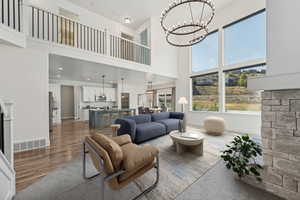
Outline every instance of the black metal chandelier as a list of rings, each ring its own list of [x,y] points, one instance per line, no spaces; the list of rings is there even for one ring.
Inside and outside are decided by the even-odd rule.
[[[180,47],[184,47],[191,46],[200,42],[205,39],[208,34],[208,26],[211,22],[215,14],[215,8],[211,0],[177,0],[168,6],[169,7],[162,12],[160,22],[163,29],[166,35],[166,39],[168,43],[174,46]],[[175,26],[171,19],[179,16],[180,15],[184,15],[184,9],[186,9],[189,15],[187,19],[178,22]]]

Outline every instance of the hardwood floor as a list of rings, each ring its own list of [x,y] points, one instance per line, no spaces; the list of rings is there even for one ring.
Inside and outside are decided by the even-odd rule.
[[[51,145],[48,147],[43,149],[33,150],[25,152],[16,153],[15,156],[16,183],[17,191],[24,189],[41,178],[45,176],[50,172],[56,169],[64,166],[64,165],[78,156],[79,156],[82,150],[82,142],[85,136],[90,135],[95,133],[95,130],[90,130],[87,122],[64,121],[61,125],[54,127],[53,131],[50,135],[50,141]],[[101,131],[102,132],[109,134],[111,133],[111,129],[106,129]]]

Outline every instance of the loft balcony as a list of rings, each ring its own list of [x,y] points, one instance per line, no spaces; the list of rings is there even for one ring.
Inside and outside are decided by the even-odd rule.
[[[49,42],[53,44],[64,45],[65,47],[69,47],[91,53],[108,58],[112,58],[115,60],[121,61],[121,60],[144,65],[149,67],[151,64],[151,49],[148,47],[130,40],[111,34],[108,30],[104,29],[103,30],[83,24],[81,23],[53,13],[34,6],[29,6],[27,10],[28,14],[27,16],[30,16],[29,25],[29,37],[39,41]]]
[[[0,43],[10,45],[21,47],[25,47],[25,43],[26,39],[25,35],[23,32],[23,11],[22,0],[0,0]]]

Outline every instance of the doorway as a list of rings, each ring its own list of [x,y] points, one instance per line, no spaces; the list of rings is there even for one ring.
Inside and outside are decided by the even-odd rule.
[[[66,86],[62,85],[61,88],[61,119],[64,120],[74,119],[75,115],[74,108],[74,87],[72,86]]]
[[[121,108],[124,109],[129,109],[130,107],[130,94],[128,93],[121,93]]]

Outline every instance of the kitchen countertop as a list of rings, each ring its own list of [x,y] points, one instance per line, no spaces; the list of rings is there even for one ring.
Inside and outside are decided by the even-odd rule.
[[[108,110],[94,109],[88,109],[92,112],[96,112],[107,113],[122,112],[130,112],[136,110],[134,109],[114,109]]]
[[[106,110],[94,109],[90,109],[89,112],[89,127],[93,129],[101,129],[107,127],[115,122],[116,119],[122,117],[135,115],[136,109],[116,109]]]

